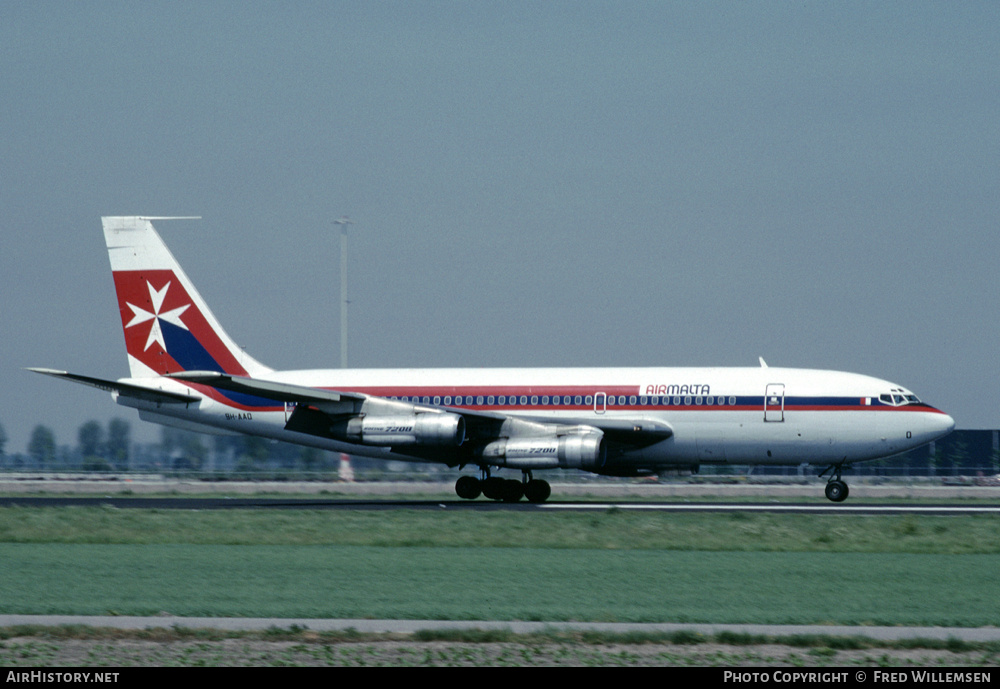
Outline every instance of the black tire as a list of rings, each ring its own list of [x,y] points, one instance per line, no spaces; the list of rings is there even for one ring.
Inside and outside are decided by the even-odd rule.
[[[524,495],[524,486],[521,481],[514,479],[508,479],[504,481],[502,500],[505,502],[518,502]]]
[[[825,491],[826,497],[833,502],[842,502],[848,497],[849,491],[847,484],[842,481],[830,481],[826,486]]]
[[[491,500],[499,500],[503,498],[504,479],[497,477],[490,477],[481,482],[482,495]]]
[[[541,480],[530,480],[524,487],[524,494],[528,501],[532,503],[542,503],[546,501],[551,494],[551,488],[547,481]]]
[[[482,492],[482,488],[480,480],[472,476],[461,476],[456,482],[455,489],[458,496],[463,499],[473,500],[479,497]]]

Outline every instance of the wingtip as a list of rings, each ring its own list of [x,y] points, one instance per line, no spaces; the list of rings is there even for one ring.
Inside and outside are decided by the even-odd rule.
[[[68,372],[62,370],[58,370],[41,367],[26,367],[25,370],[33,372],[47,375],[58,376],[64,376],[68,375]]]

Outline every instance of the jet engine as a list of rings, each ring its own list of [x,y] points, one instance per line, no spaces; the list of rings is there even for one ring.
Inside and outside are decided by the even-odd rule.
[[[497,440],[489,443],[481,451],[482,459],[490,464],[528,470],[558,468],[576,468],[591,470],[602,467],[607,459],[603,433],[597,431],[572,434],[518,437]]]
[[[337,424],[332,428],[333,434],[354,443],[379,446],[414,445],[443,445],[458,446],[465,440],[465,421],[462,416],[449,413],[418,413],[407,415],[379,416],[371,415],[350,417],[345,423]]]

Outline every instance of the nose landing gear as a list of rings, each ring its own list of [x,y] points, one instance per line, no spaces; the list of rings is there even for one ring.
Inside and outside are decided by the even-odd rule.
[[[832,480],[827,483],[825,490],[826,497],[833,502],[842,502],[848,497],[849,491],[848,485],[844,482],[839,480]]]
[[[828,499],[834,502],[842,502],[849,496],[849,487],[841,478],[842,464],[837,464],[829,467],[820,474],[820,477],[832,470],[832,474],[825,488],[825,494]]]

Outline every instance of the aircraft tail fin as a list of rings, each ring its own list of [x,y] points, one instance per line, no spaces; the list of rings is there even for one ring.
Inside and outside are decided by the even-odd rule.
[[[102,218],[132,377],[147,377],[192,370],[221,372],[234,375],[254,377],[271,370],[243,352],[225,332],[150,222],[158,218],[126,216]]]

